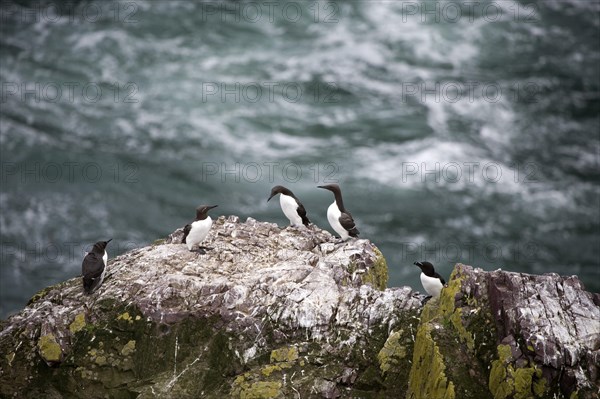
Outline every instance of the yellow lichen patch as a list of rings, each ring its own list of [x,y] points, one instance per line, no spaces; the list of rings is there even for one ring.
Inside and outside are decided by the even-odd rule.
[[[362,279],[363,283],[367,283],[380,290],[384,290],[387,288],[388,276],[388,270],[387,263],[383,255],[378,248],[374,248],[375,253],[377,257],[374,263],[369,268],[368,272],[363,275]]]
[[[462,342],[465,342],[469,351],[473,351],[475,346],[474,340],[472,334],[468,332],[464,325],[462,321],[462,308],[458,308],[450,315],[450,320],[452,323]]]
[[[425,305],[422,310],[420,317],[420,324],[429,322],[435,318],[439,316],[439,302],[435,298],[431,298]]]
[[[410,371],[407,398],[454,398],[454,385],[447,378],[445,372],[446,367],[439,349],[431,334],[433,328],[439,328],[440,311],[442,298],[433,298],[427,302],[422,310],[413,352],[413,366]]]
[[[462,321],[463,311],[461,307],[457,308],[455,301],[456,294],[462,289],[463,279],[460,275],[459,269],[455,268],[451,276],[448,286],[443,289],[440,296],[438,314],[445,320],[450,322],[462,342],[466,343],[468,350],[473,351],[475,347],[475,344],[473,336],[466,328]],[[475,306],[475,303],[471,303],[471,306]]]
[[[261,369],[261,373],[265,376],[267,377],[271,375],[274,372],[282,371],[284,369],[289,369],[291,368],[293,364],[288,362],[283,362],[275,364],[270,364],[265,366]]]
[[[80,313],[75,316],[75,317],[74,321],[69,325],[69,330],[70,330],[72,334],[74,334],[80,331],[84,328],[86,324],[85,319],[85,315],[84,313]]]
[[[493,361],[490,373],[489,382],[489,389],[495,399],[503,399],[512,394],[514,382],[510,376],[512,375],[513,371],[510,361],[512,358],[510,346],[506,345],[498,345],[497,350],[499,358]]]
[[[299,356],[297,347],[292,346],[290,347],[282,348],[271,351],[270,360],[271,363],[276,362],[292,362],[298,359]]]
[[[245,379],[244,375],[238,375],[234,381],[233,385],[235,386],[238,385],[242,385],[240,384],[244,383]]]
[[[130,340],[124,346],[121,351],[121,354],[124,356],[128,356],[135,352],[136,345],[136,341],[134,340]]]
[[[542,397],[545,391],[545,381],[540,370],[535,367],[529,367],[515,368],[512,363],[513,359],[510,345],[500,345],[497,346],[498,359],[493,361],[490,372],[489,383],[489,389],[495,399],[503,399],[511,397],[517,399],[524,399],[536,397]]]
[[[440,296],[440,313],[443,315],[450,316],[454,312],[455,308],[455,298],[457,293],[461,290],[462,286],[463,279],[459,275],[458,268],[455,268],[445,289],[444,287]]]
[[[533,390],[534,394],[538,397],[542,397],[545,392],[546,388],[546,379],[541,377],[543,377],[541,369],[536,369],[536,375],[537,379],[533,384]]]
[[[515,399],[526,399],[531,397],[532,392],[532,379],[536,369],[530,368],[521,368],[516,370],[514,374],[515,386]]]
[[[431,335],[431,327],[429,323],[423,323],[419,326],[415,343],[413,357],[413,366],[410,372],[407,398],[435,398],[454,399],[455,395],[454,384],[448,380],[445,373],[446,367],[438,347],[437,346]]]
[[[125,312],[117,317],[117,320],[124,320],[132,322],[132,319],[128,312]]]
[[[384,373],[388,371],[392,366],[399,364],[401,359],[403,359],[406,355],[406,348],[400,344],[400,340],[402,336],[402,330],[396,332],[392,332],[386,341],[383,347],[379,352],[377,356],[380,366],[381,371]]]
[[[42,358],[48,362],[58,362],[61,360],[62,352],[61,348],[53,334],[49,334],[41,337],[38,343],[38,349],[40,354]]]
[[[264,382],[261,381],[250,384],[243,383],[239,390],[239,399],[271,399],[276,398],[281,395],[281,390],[282,384],[279,382]]]
[[[512,360],[512,354],[511,347],[508,345],[504,345],[500,344],[502,345],[498,345],[497,350],[499,357],[499,359],[503,362],[509,361]]]
[[[107,364],[107,358],[104,356],[97,356],[95,359],[95,363],[100,366],[103,366]]]
[[[100,348],[96,349],[92,349],[87,352],[90,356],[92,361],[96,364],[100,366],[103,366],[108,364],[108,360],[106,354],[103,349]],[[102,342],[100,342],[98,346],[102,346]]]

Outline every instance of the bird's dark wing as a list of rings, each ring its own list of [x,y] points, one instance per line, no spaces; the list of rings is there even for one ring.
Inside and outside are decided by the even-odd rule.
[[[304,207],[300,202],[296,200],[298,204],[297,212],[300,217],[301,217],[302,221],[305,226],[308,226],[310,222],[310,220],[308,219],[306,211]]]
[[[188,235],[191,230],[191,224],[187,224],[184,228],[184,235],[182,241],[183,244],[186,244],[186,239]]]
[[[84,277],[95,278],[99,277],[104,269],[105,266],[102,257],[95,253],[88,253],[84,258],[82,265],[82,274]]]
[[[82,265],[83,285],[86,293],[91,293],[97,284],[103,271],[105,267],[102,257],[94,253],[88,253],[84,258]]]
[[[435,274],[434,272],[434,277],[439,278],[443,286],[444,285],[446,284],[446,282],[441,275],[440,275],[436,272]]]
[[[343,228],[348,231],[350,236],[355,237],[359,236],[359,232],[355,225],[355,223],[350,213],[348,212],[342,212],[340,218],[339,216],[339,221]]]

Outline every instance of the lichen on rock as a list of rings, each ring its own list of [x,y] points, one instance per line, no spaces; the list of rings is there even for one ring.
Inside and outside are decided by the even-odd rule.
[[[443,289],[440,298],[432,300],[424,306],[415,346],[408,398],[435,397],[442,392],[432,393],[440,387],[446,387],[446,396],[451,382],[456,397],[465,398],[491,397],[495,399],[514,398],[568,398],[574,394],[582,398],[594,398],[600,388],[597,371],[600,342],[600,324],[593,321],[600,319],[600,312],[595,295],[584,291],[578,279],[553,275],[535,276],[499,271],[487,272],[459,264],[455,267],[447,287]],[[557,364],[554,350],[545,352],[545,356],[538,356],[535,349],[540,340],[555,349],[579,347],[571,359],[562,357]],[[560,382],[558,364],[564,374],[576,376],[570,385]],[[555,321],[551,330],[545,327],[548,314]],[[582,326],[582,329],[571,329],[572,325]],[[542,287],[559,287],[554,291]],[[593,340],[593,336],[599,337],[596,344]],[[569,289],[560,287],[578,287]]]
[[[422,305],[424,297],[407,287],[387,288],[387,266],[383,255],[369,240],[359,239],[337,244],[329,233],[314,226],[283,228],[249,218],[243,223],[235,216],[217,218],[204,244],[214,249],[201,256],[181,245],[182,229],[144,248],[135,249],[108,261],[108,276],[100,289],[90,296],[83,295],[79,277],[40,291],[21,312],[0,323],[0,397],[223,398],[353,397],[376,398],[476,398],[489,397],[592,398],[598,387],[598,338],[599,298],[585,291],[576,277],[534,276],[503,272],[487,272],[458,264],[440,298]],[[540,286],[540,297],[525,287],[524,281]]]
[[[56,340],[53,334],[49,334],[41,337],[38,342],[38,350],[41,357],[46,363],[51,364],[60,362],[62,358],[62,351],[60,345]]]
[[[287,347],[276,349],[271,352],[270,359],[271,362],[292,362],[298,359],[298,351],[296,347],[292,346],[291,347]]]
[[[71,334],[75,334],[80,331],[84,328],[86,324],[85,319],[85,313],[80,313],[76,315],[74,320],[73,321],[69,326],[69,331],[70,329]]]
[[[44,290],[33,298],[28,307],[5,323],[0,334],[1,349],[15,355],[2,358],[1,381],[17,380],[14,384],[2,384],[2,395],[44,391],[74,397],[107,396],[116,397],[250,397],[293,396],[297,391],[306,396],[318,391],[330,396],[337,392],[352,392],[356,383],[367,390],[381,387],[367,378],[388,333],[406,320],[415,328],[422,298],[409,288],[386,289],[387,269],[384,257],[372,243],[363,239],[338,244],[328,232],[314,227],[281,229],[274,224],[249,219],[242,224],[237,217],[219,217],[204,244],[215,249],[204,255],[192,254],[181,242],[181,229],[147,247],[133,250],[109,261],[107,279],[93,296],[83,296],[80,280],[76,278]],[[34,374],[40,360],[52,365],[55,370]]]
[[[399,330],[391,333],[385,343],[383,347],[378,354],[378,358],[381,370],[384,374],[389,371],[391,367],[398,365],[406,356],[406,347],[401,343],[401,339],[403,330]]]

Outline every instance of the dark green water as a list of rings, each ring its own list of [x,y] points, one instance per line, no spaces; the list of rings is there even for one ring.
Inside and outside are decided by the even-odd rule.
[[[346,206],[353,214],[362,236],[378,244],[388,261],[391,286],[409,285],[421,291],[415,260],[431,260],[446,278],[456,262],[523,272],[578,274],[590,291],[600,291],[600,93],[599,1],[481,1],[477,7],[467,2],[374,1],[261,3],[164,1],[98,2],[2,2],[0,47],[1,241],[0,318],[18,310],[39,289],[79,274],[84,250],[93,242],[113,237],[109,256],[147,244],[191,220],[198,204],[219,204],[216,214],[233,214],[286,225],[278,203],[265,203],[272,185],[283,184],[300,196],[312,221],[327,229],[326,210],[333,196],[315,186],[334,181],[342,185]]]

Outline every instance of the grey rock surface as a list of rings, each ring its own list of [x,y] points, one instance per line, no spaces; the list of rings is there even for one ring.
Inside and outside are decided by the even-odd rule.
[[[525,364],[532,363],[538,365],[546,378],[552,381],[557,379],[563,391],[572,392],[581,387],[594,388],[592,381],[598,382],[600,362],[600,295],[586,292],[580,280],[576,276],[562,277],[556,274],[548,274],[537,276],[499,271],[488,273],[478,270],[479,279],[488,279],[488,293],[491,311],[497,327],[500,342],[510,346],[515,364]],[[528,344],[519,346],[518,340]]]

